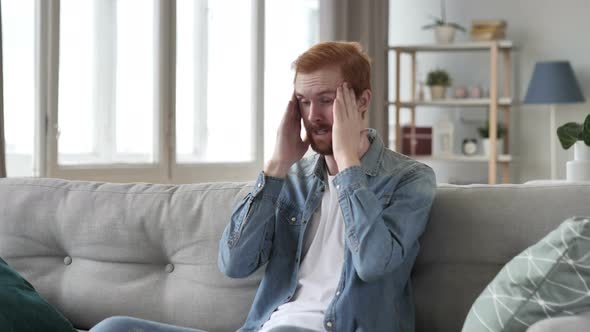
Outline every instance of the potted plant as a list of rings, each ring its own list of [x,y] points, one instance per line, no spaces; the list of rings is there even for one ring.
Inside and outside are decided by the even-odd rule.
[[[455,32],[457,29],[464,32],[467,30],[459,24],[452,22],[447,22],[446,15],[446,11],[445,0],[441,0],[441,17],[431,16],[434,21],[433,23],[423,26],[423,30],[434,29],[435,31],[435,39],[437,43],[442,44],[446,44],[454,42]]]
[[[427,78],[426,85],[430,87],[431,97],[434,100],[440,99],[444,99],[446,95],[446,91],[448,86],[450,86],[452,81],[448,73],[444,70],[440,69],[436,69],[429,72]]]
[[[489,121],[486,121],[484,126],[477,128],[478,132],[482,139],[482,148],[485,156],[489,156],[491,150],[490,146],[489,131]],[[504,142],[503,138],[506,133],[506,128],[499,124],[497,126],[496,152],[498,156],[503,153],[503,142]]]
[[[590,113],[583,123],[570,122],[563,125],[557,129],[557,134],[563,148],[567,150],[572,146],[574,146],[574,160],[566,162],[566,177],[568,181],[590,181]]]

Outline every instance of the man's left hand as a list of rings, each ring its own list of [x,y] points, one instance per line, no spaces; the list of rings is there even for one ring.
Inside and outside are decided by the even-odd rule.
[[[343,85],[337,88],[336,98],[333,108],[333,115],[334,121],[332,129],[332,140],[334,157],[338,166],[339,172],[345,169],[353,166],[360,165],[359,149],[361,142],[361,133],[364,129],[364,123],[358,107],[354,90],[350,87],[348,83],[344,83]]]

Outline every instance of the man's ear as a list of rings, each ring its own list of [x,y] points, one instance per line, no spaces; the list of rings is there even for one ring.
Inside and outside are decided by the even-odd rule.
[[[370,103],[372,95],[372,94],[371,90],[367,89],[366,89],[361,93],[361,97],[357,98],[357,103],[359,110],[360,111],[364,119],[365,114],[368,110]]]

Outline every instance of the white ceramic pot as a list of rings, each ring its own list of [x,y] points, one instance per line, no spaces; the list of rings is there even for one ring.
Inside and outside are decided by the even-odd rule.
[[[442,25],[444,26],[437,26],[434,31],[435,31],[435,39],[437,43],[442,44],[448,44],[453,42],[455,37],[455,31],[456,29],[454,27],[450,26]]]
[[[587,146],[583,141],[579,141],[574,144],[574,160],[566,162],[566,177],[567,181],[590,181],[590,146]]]
[[[446,93],[447,87],[445,86],[430,86],[431,98],[433,100],[438,100],[443,99],[446,97]]]
[[[482,141],[482,147],[483,153],[485,156],[489,156],[491,151],[490,144],[490,139],[488,138],[483,138]],[[503,139],[497,139],[496,143],[496,147],[497,155],[501,155],[503,152],[503,148],[504,142],[503,144]]]

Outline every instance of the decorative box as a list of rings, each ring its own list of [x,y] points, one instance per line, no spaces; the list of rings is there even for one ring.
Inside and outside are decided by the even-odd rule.
[[[412,128],[408,126],[402,126],[402,154],[407,155],[432,155],[432,127],[415,127],[413,138],[412,135]]]

